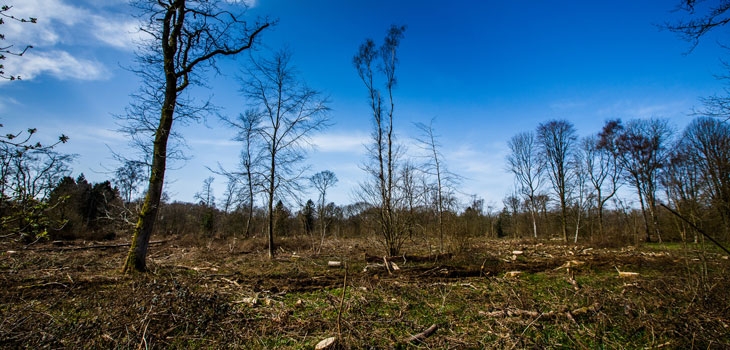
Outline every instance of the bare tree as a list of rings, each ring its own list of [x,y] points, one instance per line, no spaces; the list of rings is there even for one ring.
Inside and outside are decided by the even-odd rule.
[[[204,206],[214,208],[215,206],[215,199],[214,192],[212,186],[213,181],[214,182],[215,178],[211,176],[203,180],[203,185],[201,191],[194,194],[194,199],[198,200],[200,204],[203,204]]]
[[[610,151],[617,159],[628,181],[636,190],[644,218],[646,241],[651,242],[651,235],[652,227],[657,238],[661,241],[658,223],[656,195],[660,172],[669,159],[669,146],[673,132],[666,119],[635,119],[628,122],[625,128],[620,120],[607,121],[599,135],[600,139],[600,146]]]
[[[450,197],[460,180],[459,176],[449,171],[445,163],[444,157],[440,150],[441,146],[438,140],[439,136],[435,134],[433,123],[433,118],[428,125],[421,123],[417,123],[416,126],[420,131],[420,135],[417,141],[421,148],[428,153],[427,160],[423,165],[422,170],[429,176],[433,177],[435,181],[435,189],[436,195],[435,202],[439,239],[439,249],[443,254],[444,248],[444,214]]]
[[[227,177],[231,183],[240,183],[243,187],[241,199],[245,203],[246,221],[244,232],[244,237],[249,237],[253,218],[255,197],[261,190],[263,186],[264,162],[263,149],[259,135],[262,122],[264,115],[255,111],[257,110],[250,109],[239,115],[234,119],[223,116],[223,120],[231,127],[238,131],[233,140],[241,142],[242,148],[239,158],[239,163],[237,169],[233,171],[228,171],[219,166],[220,171],[218,173]]]
[[[589,174],[587,157],[588,155],[579,148],[574,152],[572,154],[572,158],[569,164],[572,169],[572,181],[571,188],[573,189],[571,199],[574,204],[576,213],[576,218],[574,238],[574,243],[577,243],[582,222],[583,217],[590,207],[592,197],[589,192],[588,184],[589,178]]]
[[[692,155],[691,146],[685,139],[681,139],[675,144],[671,153],[669,161],[661,179],[662,185],[665,189],[668,201],[682,217],[688,220],[693,224],[698,224],[702,216],[703,208],[706,208],[706,203],[704,190],[707,186],[699,163]],[[689,226],[685,221],[680,218],[675,218],[682,239],[687,240],[687,230],[694,232],[693,239],[694,243],[698,243],[698,233]]]
[[[326,195],[329,188],[335,186],[338,180],[334,172],[327,170],[319,172],[310,177],[311,184],[318,190],[319,194],[318,217],[321,231],[320,250],[323,244],[327,228],[329,222],[326,209],[327,209]]]
[[[306,169],[301,164],[306,155],[306,148],[311,145],[310,135],[328,126],[328,101],[319,92],[308,87],[298,77],[291,63],[291,53],[285,50],[275,52],[272,58],[264,58],[252,59],[252,63],[246,74],[242,90],[252,109],[245,115],[260,115],[259,123],[255,128],[261,147],[260,151],[265,161],[262,177],[268,212],[268,257],[273,258],[275,253],[274,238],[275,222],[274,207],[277,201],[288,199],[295,199],[302,188],[303,173]]]
[[[519,193],[525,198],[531,218],[533,230],[533,237],[537,239],[538,233],[537,227],[538,205],[538,197],[544,175],[544,167],[545,163],[541,161],[538,152],[538,145],[533,132],[523,132],[512,137],[508,142],[511,153],[507,156],[508,170],[514,174],[519,188]]]
[[[237,181],[233,178],[227,178],[226,187],[224,191],[222,199],[220,201],[220,207],[222,212],[226,213],[230,213],[235,209],[238,202],[238,197],[240,193],[240,189]]]
[[[604,148],[599,147],[599,141],[598,136],[589,136],[581,140],[580,148],[579,152],[583,153],[584,168],[589,181],[595,195],[595,202],[598,215],[599,237],[604,238],[604,211],[606,203],[616,194],[620,186],[621,171],[616,158],[612,156],[610,152]]]
[[[699,168],[713,205],[717,210],[725,224],[726,230],[730,221],[730,125],[713,118],[701,117],[692,121],[685,129],[682,139],[686,146],[688,160],[696,164]]]
[[[378,221],[378,230],[383,239],[386,251],[389,255],[398,255],[405,236],[398,227],[400,223],[397,216],[396,203],[396,185],[398,149],[395,144],[394,123],[394,109],[395,103],[393,92],[397,82],[395,72],[398,65],[397,49],[404,35],[405,26],[392,25],[389,30],[382,45],[377,48],[373,39],[367,39],[359,48],[353,59],[353,63],[368,92],[368,101],[373,115],[374,129],[372,135],[372,144],[367,148],[372,162],[364,167],[374,182],[361,184],[361,195],[372,201],[379,210]],[[376,69],[381,72],[384,80],[385,92],[381,92],[376,81]]]
[[[267,22],[257,23],[252,27],[242,19],[242,14],[231,13],[223,1],[195,0],[161,0],[157,1],[135,0],[134,4],[139,9],[146,20],[141,30],[150,36],[140,55],[140,60],[144,66],[138,72],[145,80],[150,94],[157,103],[154,110],[159,110],[159,120],[149,122],[155,131],[150,155],[151,161],[149,184],[134,232],[130,249],[122,272],[145,271],[147,251],[161,201],[168,154],[168,143],[180,98],[190,85],[199,83],[198,74],[208,68],[216,68],[216,58],[236,55],[252,47],[255,40],[271,23]]]
[[[520,234],[519,223],[520,205],[521,201],[516,192],[511,194],[509,194],[503,198],[503,202],[505,210],[510,214],[510,222],[512,226],[513,232],[513,238],[516,238],[522,235]]]
[[[124,200],[125,204],[132,202],[133,197],[138,191],[139,187],[144,181],[145,164],[143,162],[130,160],[125,160],[121,166],[114,171],[114,182],[120,192],[120,197]]]
[[[563,120],[552,120],[545,123],[541,123],[537,129],[537,137],[541,150],[541,156],[546,165],[547,175],[558,198],[561,212],[561,218],[562,236],[563,240],[567,242],[567,210],[571,179],[573,175],[570,171],[569,166],[570,157],[574,151],[575,143],[577,139],[575,128],[570,122]]]

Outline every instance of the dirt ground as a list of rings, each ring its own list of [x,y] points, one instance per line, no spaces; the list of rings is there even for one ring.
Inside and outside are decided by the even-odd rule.
[[[270,261],[266,255],[263,240],[203,239],[172,237],[150,246],[149,273],[128,276],[118,273],[127,250],[126,241],[43,243],[27,247],[10,242],[0,243],[0,348],[293,348],[311,348],[324,339],[335,336],[339,348],[495,348],[499,349],[548,348],[637,348],[730,349],[730,291],[728,257],[709,246],[673,244],[644,245],[640,247],[603,248],[543,241],[471,240],[467,248],[451,254],[436,254],[431,246],[409,242],[406,255],[383,260],[374,241],[367,239],[330,239],[317,254],[308,239],[281,238],[277,257]],[[412,339],[428,328],[436,332]],[[329,267],[335,261],[342,265]]]

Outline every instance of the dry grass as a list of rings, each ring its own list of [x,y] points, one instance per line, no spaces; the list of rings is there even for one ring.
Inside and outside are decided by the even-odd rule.
[[[327,241],[320,254],[314,254],[310,239],[283,239],[276,260],[267,259],[263,240],[214,240],[184,237],[151,248],[150,273],[133,276],[119,275],[126,248],[67,250],[49,245],[26,248],[3,243],[0,261],[0,345],[9,348],[309,348],[324,338],[337,335],[339,313],[341,336],[339,343],[343,348],[392,348],[396,347],[445,348],[718,348],[730,348],[730,284],[726,278],[730,262],[720,254],[670,246],[604,249],[541,242],[471,239],[472,244],[452,256],[436,259],[428,257],[429,247],[413,245],[406,256],[391,259],[400,269],[391,273],[383,266],[365,258],[378,254],[375,245],[367,239],[340,239]],[[405,340],[436,323],[438,330],[421,344],[407,344]],[[346,261],[348,276],[346,294],[342,297],[345,268],[327,268],[328,260]],[[620,277],[617,271],[638,273],[630,277]]]

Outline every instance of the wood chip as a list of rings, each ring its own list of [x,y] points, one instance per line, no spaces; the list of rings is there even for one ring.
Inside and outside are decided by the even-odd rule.
[[[505,273],[505,278],[514,278],[521,274],[523,272],[519,271],[510,271]]]
[[[322,340],[315,345],[315,350],[322,350],[332,348],[335,346],[337,338],[335,337],[330,337]]]

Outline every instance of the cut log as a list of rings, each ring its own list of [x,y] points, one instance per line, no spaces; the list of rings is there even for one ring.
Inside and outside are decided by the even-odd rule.
[[[340,261],[328,261],[328,267],[340,267],[342,266],[342,262]]]
[[[639,273],[634,272],[630,272],[620,271],[616,266],[615,268],[617,271],[620,278],[634,278],[639,276]]]

